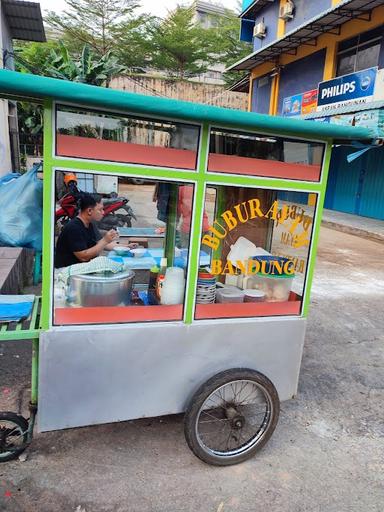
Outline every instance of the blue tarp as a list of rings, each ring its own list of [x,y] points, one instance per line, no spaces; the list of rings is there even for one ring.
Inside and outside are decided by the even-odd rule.
[[[14,321],[18,322],[29,317],[32,311],[35,295],[0,295],[0,322],[9,322]]]

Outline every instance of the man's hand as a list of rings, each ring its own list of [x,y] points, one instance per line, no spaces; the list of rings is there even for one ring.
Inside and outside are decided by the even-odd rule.
[[[111,230],[107,231],[103,237],[103,238],[107,245],[108,244],[112,242],[117,240],[119,237],[119,236],[118,232],[114,229],[109,229]]]

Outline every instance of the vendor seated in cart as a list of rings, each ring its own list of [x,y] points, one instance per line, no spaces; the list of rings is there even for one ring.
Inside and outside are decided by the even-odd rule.
[[[73,264],[88,262],[101,254],[103,250],[113,250],[119,237],[118,233],[115,229],[111,229],[102,236],[94,222],[100,221],[103,217],[103,205],[101,196],[97,194],[82,193],[79,202],[80,213],[64,227],[58,238],[56,247],[55,260],[55,268],[60,268],[69,266]],[[133,247],[138,244],[128,244],[129,247]]]

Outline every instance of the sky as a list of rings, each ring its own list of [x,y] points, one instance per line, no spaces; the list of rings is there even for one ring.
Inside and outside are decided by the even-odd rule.
[[[167,14],[167,11],[173,8],[178,4],[185,3],[179,0],[139,0],[140,3],[144,12],[148,12],[154,15],[162,17]],[[59,12],[66,8],[66,4],[65,0],[34,0],[39,1],[43,14],[45,10],[52,10],[56,12]],[[236,9],[238,4],[238,0],[221,0],[213,3],[220,3],[228,8]]]

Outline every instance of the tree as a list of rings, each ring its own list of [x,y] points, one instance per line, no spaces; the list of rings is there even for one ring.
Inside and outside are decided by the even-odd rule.
[[[126,69],[118,63],[117,58],[109,52],[98,58],[88,45],[84,45],[80,57],[72,57],[63,42],[23,45],[15,49],[15,58],[17,70],[23,72],[28,72],[48,76],[55,78],[101,86],[108,86],[112,76],[119,74]],[[38,155],[42,145],[43,133],[43,106],[36,104],[21,101],[18,105],[18,119],[20,138],[24,148],[28,147],[29,154]]]
[[[16,50],[17,70],[35,73],[55,78],[90,84],[100,86],[108,86],[111,79],[114,75],[120,74],[125,70],[124,66],[120,65],[116,57],[109,51],[99,58],[86,44],[82,49],[81,54],[78,58],[71,56],[66,46],[61,41],[50,47],[46,53],[45,49],[40,49],[34,53],[29,46],[24,46]]]
[[[15,67],[17,71],[44,75],[46,66],[50,59],[51,52],[52,50],[56,51],[59,49],[60,45],[58,41],[48,41],[45,43],[30,42],[18,41],[14,49]]]
[[[74,51],[79,44],[87,44],[98,54],[103,56],[116,47],[115,33],[120,27],[133,19],[138,5],[135,0],[65,0],[70,8],[59,14],[49,10],[45,20],[51,27],[59,32],[69,48]]]
[[[151,35],[157,19],[147,14],[144,14],[137,17],[133,17],[121,23],[115,30],[115,45],[113,51],[118,58],[120,63],[132,71],[142,71],[151,63],[154,49]]]
[[[200,74],[207,70],[207,68],[212,60],[213,41],[211,32],[197,25],[193,20],[194,11],[192,7],[186,7],[178,6],[175,10],[171,11],[164,20],[159,20],[157,24],[152,30],[151,37],[154,50],[152,65],[159,69],[167,71],[171,74],[183,79],[187,77]]]
[[[18,102],[17,110],[18,116],[19,137],[21,149],[21,153],[26,155],[27,154],[35,156],[42,156],[43,142],[43,118],[44,114],[42,105],[28,102]]]
[[[225,16],[217,17],[215,31],[217,60],[222,63],[227,67],[244,57],[252,52],[252,44],[239,41],[240,27],[240,21],[235,12],[227,9]],[[229,72],[224,74],[224,79],[228,85],[229,85],[237,81],[247,73]]]

